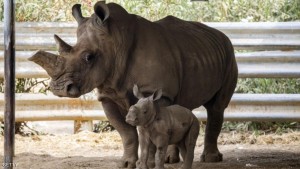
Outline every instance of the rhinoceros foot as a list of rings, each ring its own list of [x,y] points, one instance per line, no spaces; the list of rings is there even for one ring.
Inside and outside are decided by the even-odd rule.
[[[148,169],[150,168],[146,165],[148,164],[142,163],[139,159],[136,163],[136,165],[137,169]],[[153,168],[153,167],[152,166],[152,168]]]
[[[165,158],[165,163],[170,163],[170,164],[174,163],[178,163],[180,161],[179,152],[178,148],[174,145],[169,145],[167,151]]]
[[[200,158],[200,161],[203,162],[219,162],[223,160],[223,155],[221,153],[217,152],[215,153],[203,153]]]
[[[118,164],[118,168],[129,168],[133,169],[136,168],[136,163],[137,159],[135,158],[129,158],[123,157],[119,163]]]
[[[149,168],[154,168],[155,166],[155,160],[153,159],[148,159],[147,166],[148,164]]]

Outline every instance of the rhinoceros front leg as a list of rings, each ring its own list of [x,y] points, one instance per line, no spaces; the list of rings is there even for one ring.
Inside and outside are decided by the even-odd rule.
[[[116,129],[119,133],[122,139],[124,151],[123,156],[119,164],[118,165],[119,168],[135,168],[136,166],[136,162],[138,159],[138,136],[136,128],[130,125],[125,122],[125,117],[123,117],[121,112],[117,104],[115,104],[112,100],[108,99],[102,99],[102,105],[105,113],[107,117],[110,122]]]

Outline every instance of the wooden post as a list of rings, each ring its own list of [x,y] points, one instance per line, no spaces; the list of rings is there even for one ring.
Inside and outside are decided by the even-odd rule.
[[[5,103],[4,122],[5,126],[4,133],[4,161],[3,165],[4,169],[12,169],[14,166],[13,160],[14,152],[15,118],[15,0],[4,0],[4,48],[5,64],[4,68],[5,74],[4,78],[5,80]]]
[[[74,134],[78,133],[82,131],[91,131],[92,133],[93,129],[93,121],[91,120],[75,120],[74,123]]]

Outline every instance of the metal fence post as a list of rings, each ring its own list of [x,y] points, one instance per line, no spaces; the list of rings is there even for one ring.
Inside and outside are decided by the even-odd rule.
[[[4,47],[5,65],[4,69],[5,73],[5,103],[4,122],[5,126],[4,133],[4,161],[3,165],[4,169],[12,169],[14,166],[13,160],[14,152],[15,118],[15,0],[5,0],[4,3]]]

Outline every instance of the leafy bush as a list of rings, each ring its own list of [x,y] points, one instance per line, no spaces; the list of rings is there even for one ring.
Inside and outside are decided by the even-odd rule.
[[[291,94],[296,93],[300,93],[300,79],[298,78],[290,78],[292,79],[286,78],[268,78],[270,79],[264,78],[247,78],[243,79],[238,79],[238,83],[236,88],[235,91],[237,93],[287,93]]]
[[[131,13],[137,14],[151,20],[155,20],[160,19],[168,15],[172,15],[187,20],[214,22],[234,22],[247,21],[251,22],[258,21],[268,21],[272,22],[279,21],[290,21],[299,20],[300,16],[300,0],[251,0],[253,1],[245,0],[210,0],[207,2],[202,2],[196,1],[192,2],[189,0],[108,0],[105,2],[114,2],[122,5],[125,9]],[[84,15],[89,16],[93,11],[92,5],[97,1],[95,0],[68,0],[70,1],[62,0],[16,0],[16,15],[17,21],[75,21],[71,15],[71,8],[74,3],[82,3],[82,10]],[[0,1],[0,20],[3,20],[3,1]]]

